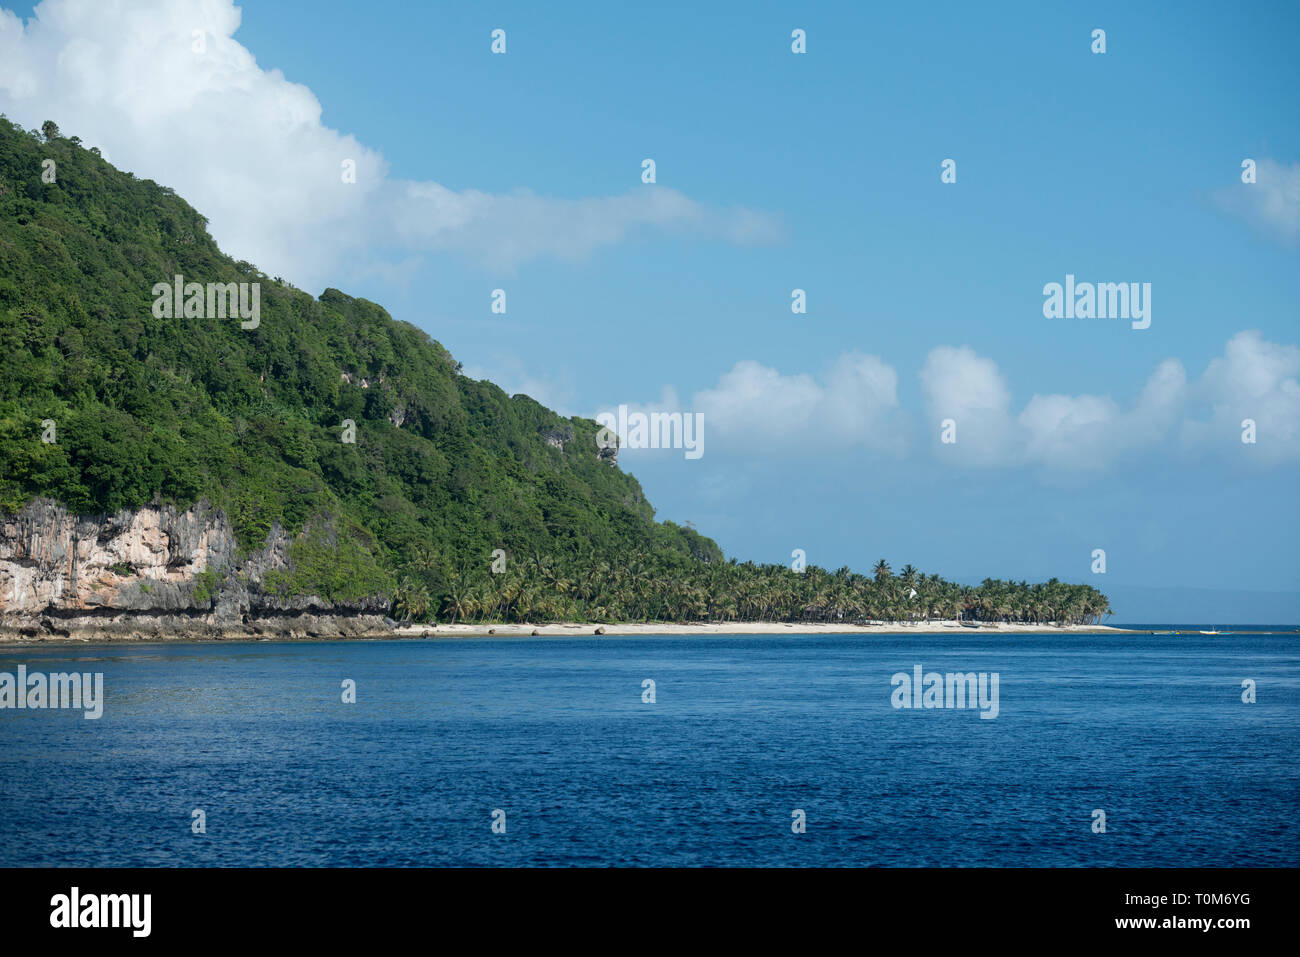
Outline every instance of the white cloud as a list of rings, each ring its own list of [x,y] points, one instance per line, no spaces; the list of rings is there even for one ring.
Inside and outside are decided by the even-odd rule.
[[[906,440],[900,417],[897,372],[879,358],[854,352],[842,355],[821,379],[807,374],[786,375],[752,360],[739,361],[714,387],[695,393],[692,411],[702,411],[713,441],[729,448],[766,452],[803,448],[811,454],[826,455],[856,447],[895,453],[903,451]]]
[[[1239,333],[1230,340],[1222,357],[1214,358],[1193,390],[1192,399],[1200,414],[1184,421],[1181,437],[1185,447],[1208,452],[1218,458],[1247,456],[1267,466],[1300,459],[1300,348],[1265,341],[1257,330]],[[1242,444],[1242,420],[1252,419],[1256,426],[1256,442],[1252,445]]]
[[[779,232],[770,218],[745,210],[711,210],[676,191],[660,186],[645,186],[617,196],[564,199],[538,196],[526,190],[498,196],[470,189],[458,193],[432,182],[399,184],[401,199],[392,208],[392,222],[400,240],[414,247],[468,254],[494,269],[509,271],[518,263],[547,255],[571,262],[584,259],[601,246],[617,243],[639,228],[652,228],[742,243],[772,242]]]
[[[1212,458],[1246,467],[1300,462],[1300,347],[1267,342],[1254,330],[1236,334],[1198,380],[1190,381],[1181,361],[1173,357],[1158,364],[1137,395],[1125,404],[1106,394],[1034,394],[1017,411],[1010,387],[995,362],[967,347],[937,347],[927,357],[918,373],[925,414],[918,435],[940,463],[956,467],[1033,468],[1060,474],[1098,472],[1154,454],[1189,460]],[[666,387],[658,403],[628,406],[630,411],[703,411],[711,447],[750,454],[818,457],[860,448],[901,457],[909,448],[909,421],[899,401],[897,372],[881,359],[854,352],[842,355],[825,375],[787,374],[752,360],[739,361],[710,388],[696,392],[690,405],[680,405],[675,390]],[[941,422],[955,420],[957,443],[941,443]],[[1242,419],[1255,421],[1257,442],[1242,444]]]
[[[1133,450],[1160,441],[1168,434],[1186,400],[1186,375],[1177,359],[1161,362],[1131,407],[1125,408],[1109,396],[1082,394],[1034,394],[1017,414],[1013,410],[1010,390],[996,364],[967,348],[938,347],[929,354],[919,376],[933,431],[932,443],[940,460],[956,465],[983,466],[1039,466],[1055,470],[1083,471],[1105,469]],[[946,445],[940,441],[939,420],[950,417],[956,424],[956,443]]]
[[[1169,358],[1158,365],[1131,406],[1123,406],[1108,395],[1034,394],[1018,414],[1012,415],[1010,394],[996,364],[969,349],[937,348],[927,359],[919,377],[930,418],[951,417],[957,421],[957,445],[941,446],[936,424],[934,442],[939,459],[956,464],[994,466],[1034,466],[1063,471],[1101,470],[1159,448],[1168,454],[1212,456],[1234,463],[1273,465],[1300,459],[1300,348],[1264,341],[1257,331],[1245,331],[1230,339],[1222,356],[1211,361],[1200,379],[1190,383],[1181,361]],[[1241,421],[1247,417],[1256,421],[1257,441],[1243,445]]]
[[[824,457],[859,448],[895,454],[904,450],[906,440],[897,391],[897,371],[876,357],[853,352],[842,355],[821,377],[803,373],[785,375],[754,360],[741,360],[719,378],[715,386],[697,392],[684,404],[673,387],[665,385],[658,400],[644,404],[623,399],[606,404],[598,411],[616,414],[620,404],[627,406],[627,413],[701,413],[708,450],[721,449],[744,454],[805,454]],[[629,456],[642,450],[624,448]]]
[[[722,376],[715,387],[696,393],[696,402],[711,427],[731,436],[750,438],[758,444],[766,444],[776,437],[789,437],[813,423],[824,398],[824,389],[808,374],[782,375],[776,370],[752,360],[743,360]]]
[[[1177,420],[1187,396],[1186,374],[1179,360],[1169,359],[1158,366],[1131,407],[1125,409],[1108,396],[1082,395],[1034,395],[1017,418],[1025,461],[1053,469],[1098,470],[1106,468],[1135,450],[1146,448],[1163,440]]]
[[[1110,397],[1089,395],[1058,395],[1034,395],[1017,419],[1018,436],[1023,442],[1022,453],[1028,461],[1061,468],[1090,469],[1104,466],[1115,452],[1116,428],[1122,417],[1121,409]]]
[[[242,16],[231,0],[43,0],[26,26],[10,11],[0,10],[0,111],[29,128],[53,118],[64,132],[99,148],[118,166],[171,187],[209,218],[211,231],[225,251],[314,291],[350,275],[379,268],[377,248],[401,262],[415,252],[451,252],[505,272],[534,257],[579,259],[645,228],[743,243],[771,241],[779,230],[771,217],[747,209],[710,209],[669,188],[645,186],[617,196],[570,199],[540,196],[524,191],[501,195],[391,178],[382,154],[321,123],[321,105],[311,90],[257,64],[251,52],[233,38]],[[342,182],[343,161],[356,163],[356,183]],[[203,32],[204,52],[194,52],[195,30]]]
[[[919,374],[927,412],[925,427],[930,432],[933,442],[940,445],[948,459],[958,463],[976,465],[994,465],[1005,461],[1008,456],[1012,430],[1010,391],[994,360],[979,357],[971,348],[938,347],[929,354]],[[955,424],[955,442],[941,444],[942,424],[950,418]]]
[[[1256,165],[1256,182],[1252,184],[1239,183],[1219,190],[1214,194],[1221,207],[1245,220],[1264,232],[1292,245],[1300,236],[1300,162],[1287,166],[1269,159],[1259,159]]]

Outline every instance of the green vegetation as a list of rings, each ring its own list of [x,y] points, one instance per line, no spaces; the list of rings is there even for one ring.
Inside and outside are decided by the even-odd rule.
[[[636,480],[599,457],[593,420],[563,418],[527,398],[466,377],[444,347],[375,304],[329,288],[317,299],[221,253],[207,232],[205,219],[167,188],[117,170],[51,123],[28,133],[0,117],[0,512],[13,512],[36,497],[49,497],[84,515],[165,502],[185,508],[204,498],[226,512],[244,553],[262,547],[276,523],[294,537],[291,569],[269,575],[265,584],[277,596],[317,595],[341,603],[386,595],[397,616],[417,620],[669,620],[906,618],[924,614],[1080,621],[1108,612],[1104,597],[1086,586],[996,583],[966,590],[933,577],[877,577],[726,562],[714,541],[671,522],[658,523]],[[157,318],[152,287],[179,274],[189,283],[261,283],[259,326],[245,331],[237,319]],[[214,571],[195,585],[196,601],[212,601],[221,578]],[[490,571],[495,548],[506,551],[505,571]],[[56,183],[41,179],[45,159],[55,160]],[[355,444],[341,441],[347,420],[355,422]]]
[[[299,595],[317,595],[331,602],[354,603],[370,596],[391,594],[394,589],[393,577],[376,561],[376,545],[362,529],[355,528],[344,536],[314,525],[290,547],[291,572],[269,572],[264,583],[268,591],[282,598],[289,598]]]
[[[221,577],[219,573],[212,569],[206,569],[194,575],[194,588],[193,599],[202,606],[211,603],[217,595]]]
[[[978,587],[961,586],[907,566],[896,576],[882,559],[872,579],[843,567],[832,573],[812,565],[801,573],[780,565],[728,562],[703,565],[688,559],[659,559],[649,554],[633,554],[626,563],[614,564],[592,557],[570,562],[534,558],[510,565],[498,575],[476,568],[466,577],[452,576],[443,607],[443,618],[457,621],[747,621],[829,622],[935,620],[962,617],[969,620],[1032,623],[1094,623],[1110,611],[1106,597],[1090,586],[1064,584],[1054,579],[1035,585],[987,579]],[[399,608],[406,596],[399,590]]]

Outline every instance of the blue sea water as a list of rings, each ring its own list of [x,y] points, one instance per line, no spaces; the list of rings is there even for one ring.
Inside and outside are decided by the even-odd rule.
[[[1294,866],[1300,863],[1300,642],[1296,637],[1011,636],[972,635],[532,638],[358,642],[177,644],[0,648],[0,670],[103,672],[104,717],[91,721],[72,711],[0,710],[0,865],[177,866],[343,865]],[[923,670],[999,673],[999,714],[990,721],[974,709],[894,709],[891,675]],[[192,810],[206,812],[206,834],[191,833]],[[356,704],[342,703],[343,680],[356,681]],[[505,834],[492,833],[492,811],[505,811]],[[1256,682],[1256,703],[1241,701],[1245,678]],[[791,832],[795,809],[806,813],[806,833]],[[1094,809],[1106,812],[1106,833],[1093,833]],[[643,703],[643,680],[655,681],[655,703]]]

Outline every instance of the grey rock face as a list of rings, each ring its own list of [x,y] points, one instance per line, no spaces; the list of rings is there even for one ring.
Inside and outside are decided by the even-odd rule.
[[[171,506],[153,506],[101,516],[76,516],[52,501],[36,500],[13,515],[0,515],[0,637],[85,637],[212,638],[271,633],[289,637],[332,637],[386,632],[382,619],[388,599],[381,595],[342,607],[310,594],[283,599],[262,589],[269,572],[289,569],[291,537],[276,524],[264,547],[240,559],[234,533],[224,514],[203,502],[181,513]]]
[[[567,442],[572,440],[574,432],[571,425],[557,425],[542,432],[542,436],[547,445],[563,451]]]

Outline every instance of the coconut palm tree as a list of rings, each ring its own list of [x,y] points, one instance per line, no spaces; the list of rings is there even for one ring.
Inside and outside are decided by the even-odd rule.
[[[427,589],[423,583],[407,575],[402,579],[394,597],[394,603],[395,609],[403,621],[422,620],[428,612],[430,599]]]

